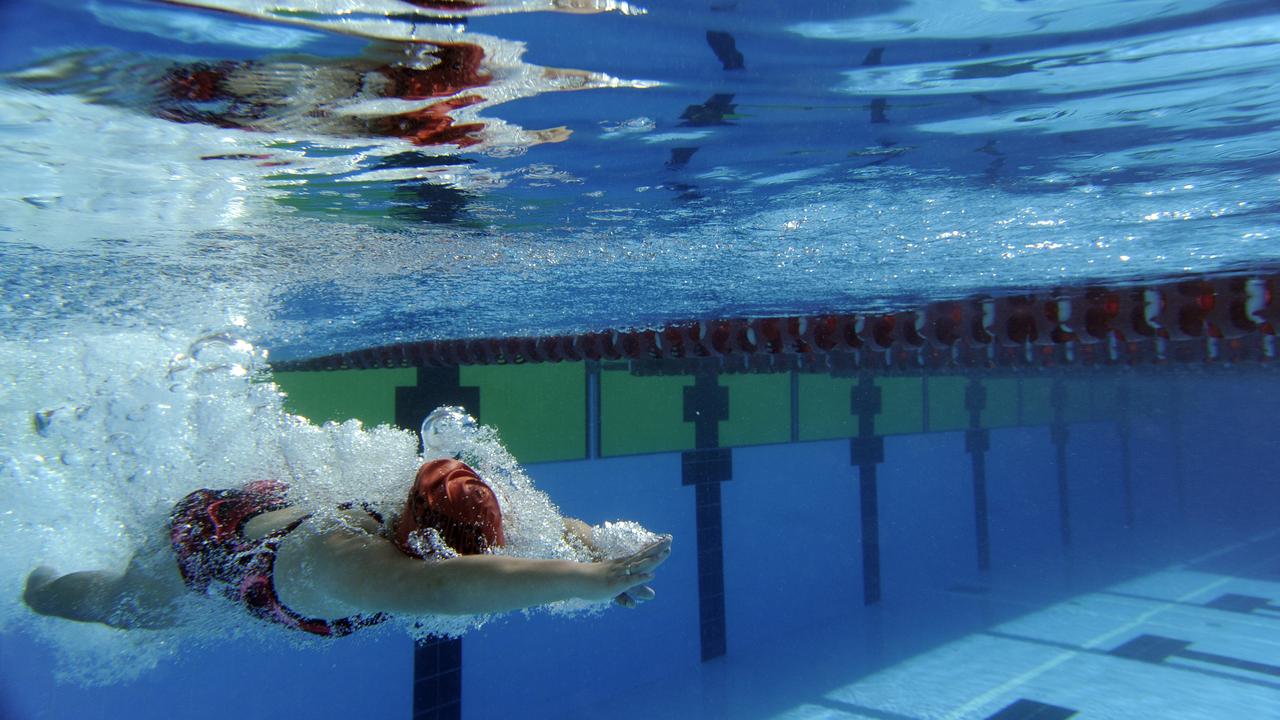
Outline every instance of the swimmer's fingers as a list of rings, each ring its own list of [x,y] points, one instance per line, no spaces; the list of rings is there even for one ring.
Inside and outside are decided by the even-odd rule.
[[[628,608],[635,608],[639,603],[648,601],[653,599],[656,595],[653,589],[645,585],[641,585],[633,588],[626,592],[619,594],[615,599],[616,604]]]
[[[647,545],[632,555],[622,559],[624,566],[629,570],[628,574],[637,574],[650,573],[670,556],[672,538],[668,535],[660,538],[656,541]]]
[[[606,561],[602,569],[607,586],[613,590],[616,601],[619,593],[628,594],[631,589],[639,587],[651,581],[654,576],[653,572],[670,554],[671,537],[665,536],[630,555]]]

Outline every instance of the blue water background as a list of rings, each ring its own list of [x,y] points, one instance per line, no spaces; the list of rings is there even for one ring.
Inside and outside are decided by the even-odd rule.
[[[463,718],[771,717],[948,642],[1118,582],[1130,581],[1273,529],[1280,491],[1267,475],[1276,440],[1266,429],[1278,410],[1273,379],[1185,376],[1179,379],[1180,406],[1147,407],[1135,417],[1131,439],[1135,524],[1123,526],[1118,437],[1111,422],[1074,423],[1067,448],[1075,545],[1068,550],[1060,543],[1053,445],[1048,427],[994,429],[987,462],[993,572],[984,577],[975,570],[969,458],[961,432],[887,437],[880,483],[883,602],[870,608],[862,604],[857,487],[846,440],[735,449],[735,477],[723,487],[727,656],[710,663],[700,663],[693,488],[681,486],[679,454],[533,465],[529,474],[571,514],[597,522],[621,514],[676,537],[676,551],[654,584],[659,598],[639,610],[575,619],[513,615],[466,635],[463,644]],[[6,718],[222,719],[231,707],[241,717],[410,717],[412,709],[412,647],[407,638],[351,636],[322,651],[251,643],[187,649],[178,661],[126,684],[88,689],[52,681],[50,650],[17,633],[0,642]],[[1275,581],[1274,541],[1186,567],[1187,571]],[[1099,701],[1087,680],[1060,682],[1040,699],[1069,706]],[[1104,699],[1132,709],[1144,700],[1137,694]],[[1187,717],[1233,717],[1230,702],[1222,701],[1222,713]],[[1177,483],[1185,483],[1185,509],[1177,510]]]

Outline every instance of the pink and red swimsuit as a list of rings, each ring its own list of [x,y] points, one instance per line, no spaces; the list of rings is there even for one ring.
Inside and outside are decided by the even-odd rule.
[[[243,526],[255,516],[288,507],[285,483],[263,480],[232,490],[196,490],[177,504],[170,518],[171,543],[186,586],[205,594],[213,587],[260,619],[323,636],[342,636],[388,619],[384,614],[360,615],[334,620],[308,618],[287,607],[278,597],[272,576],[279,543],[310,516],[305,516],[256,540],[244,535]],[[362,507],[385,528],[388,540],[407,556],[424,560],[437,560],[428,550],[428,557],[411,538],[431,527],[459,554],[480,554],[505,543],[501,510],[497,497],[472,468],[455,459],[440,459],[424,462],[417,474],[404,507],[393,527],[387,528],[381,516],[367,505]]]
[[[317,635],[339,637],[384,621],[385,614],[362,615],[332,620],[305,617],[282,603],[274,588],[273,572],[278,547],[283,538],[310,517],[305,516],[259,539],[250,539],[243,534],[243,526],[256,515],[288,507],[284,484],[272,481],[258,481],[239,489],[221,490],[202,489],[191,493],[176,505],[170,519],[171,541],[184,582],[193,590],[206,594],[214,585],[227,598],[245,607],[250,614],[261,619]]]

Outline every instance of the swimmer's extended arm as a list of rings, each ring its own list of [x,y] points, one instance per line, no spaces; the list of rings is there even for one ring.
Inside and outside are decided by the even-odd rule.
[[[385,612],[405,614],[476,614],[505,612],[568,599],[607,600],[651,580],[654,569],[670,555],[670,537],[664,538],[627,557],[597,563],[517,558],[489,555],[476,555],[426,562],[405,556],[383,538],[356,533],[336,532],[316,537],[311,544],[311,581],[334,599],[367,612]]]
[[[592,560],[599,561],[604,559],[604,554],[594,542],[592,528],[584,522],[575,518],[563,517],[563,524],[565,529],[564,538],[572,545],[577,545],[588,553]],[[639,603],[652,600],[655,596],[653,589],[644,585],[639,585],[630,588],[626,591],[618,594],[614,599],[618,605],[629,608],[635,608]]]

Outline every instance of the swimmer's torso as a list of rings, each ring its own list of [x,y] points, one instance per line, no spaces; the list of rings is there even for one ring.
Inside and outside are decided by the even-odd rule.
[[[360,508],[338,511],[349,529],[348,537],[320,536],[312,521],[305,521],[296,529],[285,536],[278,547],[274,568],[274,584],[277,596],[284,605],[305,616],[329,619],[347,617],[367,610],[336,601],[318,589],[312,579],[318,554],[318,546],[327,542],[383,543],[393,550],[388,542],[379,535],[382,526],[371,516]],[[249,520],[242,528],[247,539],[257,540],[286,527],[308,514],[307,510],[297,506],[291,506],[279,510],[263,513]]]

